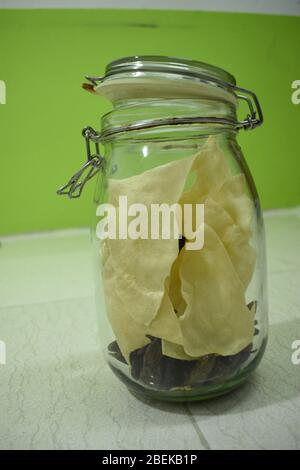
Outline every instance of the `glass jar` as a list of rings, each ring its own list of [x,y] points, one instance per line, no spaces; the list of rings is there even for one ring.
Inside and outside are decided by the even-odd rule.
[[[101,131],[97,132],[88,126],[83,132],[87,146],[87,162],[58,193],[78,197],[86,182],[97,174],[95,197],[95,215],[92,229],[96,271],[97,313],[102,346],[109,366],[131,392],[137,395],[172,401],[201,400],[226,393],[243,383],[260,362],[266,346],[268,322],[267,315],[265,247],[263,220],[256,188],[236,138],[239,129],[252,129],[260,125],[263,119],[261,109],[254,93],[236,86],[234,77],[220,68],[194,61],[163,57],[137,56],[119,60],[108,64],[104,77],[85,77],[90,81],[83,88],[111,100],[114,109],[102,117]],[[249,113],[243,122],[237,119],[237,103],[242,99],[249,105]],[[99,148],[100,143],[103,147],[103,156]],[[90,149],[95,143],[95,153]]]

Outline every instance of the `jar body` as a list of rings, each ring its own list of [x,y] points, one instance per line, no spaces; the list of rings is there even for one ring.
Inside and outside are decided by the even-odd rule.
[[[95,195],[95,217],[92,229],[96,269],[97,315],[102,346],[109,366],[133,393],[157,399],[179,401],[204,399],[225,393],[242,383],[257,366],[266,346],[268,322],[267,317],[266,274],[264,229],[260,206],[254,183],[236,139],[236,131],[228,125],[181,125],[128,133],[104,142],[105,171],[99,174]],[[162,237],[163,228],[153,240],[148,224],[148,238],[141,235],[141,222],[133,224],[136,231],[129,233],[129,224],[141,214],[136,207],[130,212],[129,205],[141,204],[150,210],[150,205],[177,203],[184,213],[184,203],[201,205],[204,209],[204,223],[191,221],[193,234],[202,226],[203,244],[199,249],[188,249],[189,237],[184,226],[187,216],[183,216],[179,241]],[[151,103],[127,104],[104,119],[104,125],[117,117],[129,121],[137,116],[164,117],[166,112],[170,115],[171,105],[151,100]],[[103,233],[108,221],[105,203],[116,208],[115,233]],[[184,111],[189,115],[196,102],[177,102],[173,103],[172,111],[176,116]],[[127,220],[120,235],[120,195],[127,198]],[[213,104],[203,101],[195,107],[195,113],[202,113]],[[149,212],[146,217],[150,224]]]

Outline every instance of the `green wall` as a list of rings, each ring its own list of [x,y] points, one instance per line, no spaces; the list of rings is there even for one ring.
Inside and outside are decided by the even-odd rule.
[[[0,79],[7,83],[7,105],[0,105],[0,206],[0,233],[4,234],[89,225],[92,183],[79,201],[56,196],[55,191],[80,165],[85,157],[84,143],[80,134],[83,126],[89,124],[99,128],[99,116],[109,108],[100,98],[88,94],[81,89],[84,74],[102,74],[106,63],[119,57],[138,54],[155,54],[179,56],[201,60],[221,66],[234,74],[240,85],[255,90],[260,98],[265,116],[265,126],[252,132],[241,132],[239,139],[257,184],[264,208],[293,206],[300,203],[300,106],[291,104],[291,82],[300,78],[300,18],[244,14],[168,11],[105,10],[0,10]]]

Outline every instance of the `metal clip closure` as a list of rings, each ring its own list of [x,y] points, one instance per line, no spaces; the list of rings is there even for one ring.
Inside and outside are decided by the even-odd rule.
[[[247,114],[247,117],[242,121],[238,121],[236,128],[238,129],[242,128],[246,130],[251,130],[263,124],[263,115],[261,107],[258,99],[255,93],[249,90],[239,87],[235,86],[234,89],[237,92],[236,95],[238,99],[243,100],[247,102],[249,108],[250,114]]]
[[[78,198],[81,194],[84,187],[87,182],[97,174],[100,170],[104,168],[105,159],[100,155],[99,145],[100,135],[93,128],[89,127],[85,127],[82,132],[82,134],[86,141],[87,159],[86,163],[82,166],[80,170],[74,174],[66,184],[57,190],[57,195],[67,195],[71,198]],[[91,151],[91,146],[90,141],[93,141],[95,145],[95,152],[94,155]]]

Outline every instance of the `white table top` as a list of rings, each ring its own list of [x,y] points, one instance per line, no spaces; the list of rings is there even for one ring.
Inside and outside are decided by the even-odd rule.
[[[292,365],[292,342],[300,338],[300,210],[277,212],[266,217],[269,268],[270,336],[266,354],[259,368],[246,385],[229,395],[206,402],[187,404],[145,403],[134,398],[116,378],[105,364],[100,351],[93,294],[93,273],[89,248],[89,234],[87,230],[69,231],[22,237],[3,238],[0,250],[0,339],[6,343],[6,365],[0,365],[0,449],[179,449],[300,449],[300,365]]]

